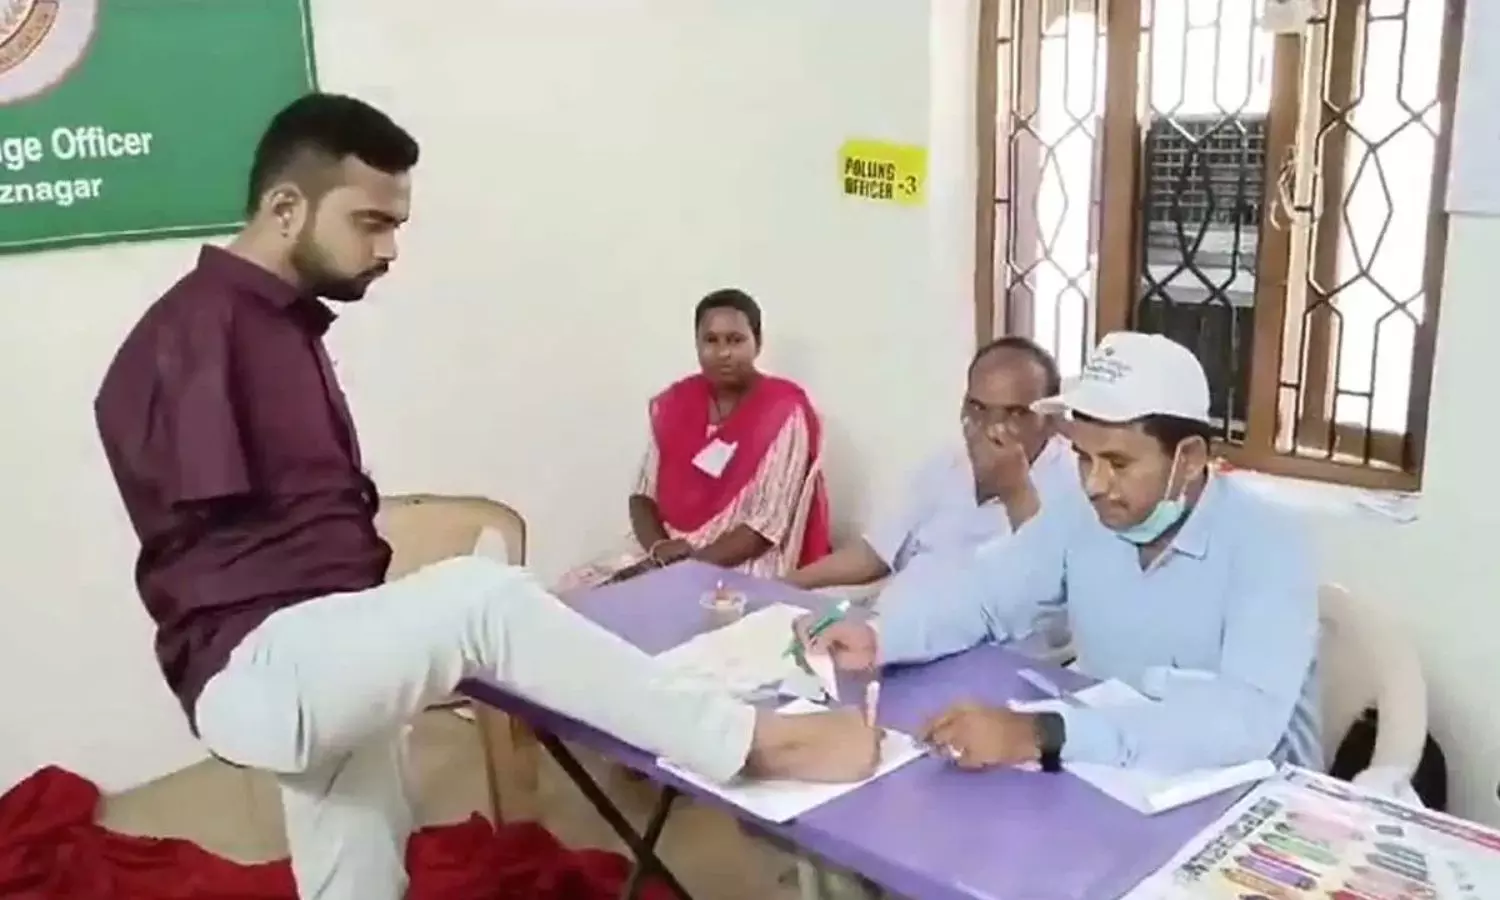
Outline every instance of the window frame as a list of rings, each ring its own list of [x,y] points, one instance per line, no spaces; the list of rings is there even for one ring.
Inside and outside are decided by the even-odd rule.
[[[1364,20],[1369,0],[1328,0],[1328,10],[1313,22],[1326,28],[1319,48],[1305,33],[1274,37],[1264,176],[1265,194],[1259,229],[1245,440],[1219,443],[1218,452],[1233,465],[1277,475],[1379,489],[1416,490],[1421,486],[1448,230],[1445,204],[1465,0],[1447,0],[1438,77],[1439,124],[1434,150],[1423,283],[1423,313],[1414,335],[1405,433],[1327,421],[1336,355],[1333,315],[1293,308],[1291,287],[1298,278],[1307,285],[1311,267],[1322,273],[1319,283],[1332,283],[1344,226],[1339,210],[1346,201],[1347,129],[1338,126],[1353,104],[1363,61]],[[1068,0],[979,0],[976,123],[978,172],[975,217],[974,319],[976,339],[981,343],[1000,333],[1032,333],[1034,300],[1000,288],[1000,261],[1012,249],[998,241],[997,212],[1001,202],[1015,206],[1014,145],[1006,150],[1007,167],[1001,172],[1001,140],[1011,135],[1012,103],[1035,103],[1038,76],[1027,77],[1026,62],[1034,59],[1036,39],[1021,25],[1039,16],[1072,8]],[[1097,217],[1091,224],[1095,249],[1094,331],[1097,336],[1128,327],[1140,285],[1144,135],[1140,83],[1143,0],[1095,0],[1104,7],[1102,28],[1106,47],[1094,186]],[[1293,263],[1291,216],[1300,216],[1309,235],[1308,267]],[[1293,325],[1306,320],[1305,365],[1296,365]],[[1297,194],[1289,209],[1278,193],[1284,170],[1291,169]],[[1279,422],[1280,396],[1295,389],[1295,422]],[[1007,43],[1013,72],[1000,72],[1000,48]],[[1000,37],[1005,15],[1012,16],[1008,39]],[[1017,219],[1012,211],[1005,230],[1014,235]],[[1348,65],[1330,66],[1324,59],[1348,59]]]

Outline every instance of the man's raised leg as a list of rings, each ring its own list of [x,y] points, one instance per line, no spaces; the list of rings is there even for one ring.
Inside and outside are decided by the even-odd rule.
[[[232,761],[289,775],[322,772],[373,743],[381,744],[426,706],[447,696],[465,677],[488,676],[529,699],[722,781],[748,769],[758,774],[825,780],[854,780],[868,775],[877,763],[878,737],[857,712],[788,717],[759,713],[722,692],[678,679],[637,648],[583,618],[543,588],[529,572],[476,556],[443,562],[369,591],[329,596],[291,607],[270,617],[236,649],[229,666],[206,688],[198,710],[200,730],[212,750]],[[306,829],[307,848],[293,843],[293,854],[317,852],[319,828]],[[364,852],[347,841],[334,841],[351,855]],[[343,893],[329,892],[328,900],[343,900]],[[327,794],[324,805],[336,802],[336,792]]]

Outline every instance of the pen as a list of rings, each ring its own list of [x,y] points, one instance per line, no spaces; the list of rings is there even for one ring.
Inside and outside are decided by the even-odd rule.
[[[834,624],[841,620],[847,612],[850,604],[847,599],[837,604],[814,623],[808,631],[808,639],[811,640],[817,637]],[[788,656],[800,656],[802,649],[799,639],[794,635],[784,654]]]
[[[867,684],[865,692],[865,717],[869,726],[874,728],[877,718],[877,709],[881,683],[877,680],[872,680]]]

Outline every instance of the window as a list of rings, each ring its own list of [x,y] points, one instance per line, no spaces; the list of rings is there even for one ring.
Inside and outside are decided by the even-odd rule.
[[[1461,0],[1323,0],[1324,11],[1297,35],[1274,35],[1259,26],[1264,0],[981,0],[980,117],[981,156],[975,315],[981,339],[1000,332],[1030,334],[1054,352],[1065,374],[1076,373],[1099,334],[1126,328],[1164,333],[1195,351],[1208,374],[1223,454],[1237,464],[1279,474],[1395,489],[1419,488],[1446,233],[1443,207],[1461,20]]]

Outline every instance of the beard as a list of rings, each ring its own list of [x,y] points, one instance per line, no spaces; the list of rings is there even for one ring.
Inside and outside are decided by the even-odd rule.
[[[362,300],[371,283],[386,273],[388,266],[382,263],[353,276],[341,274],[335,271],[328,254],[305,232],[298,240],[291,253],[291,263],[306,291],[314,296],[338,302],[353,302]]]

